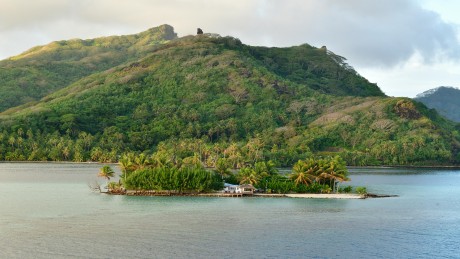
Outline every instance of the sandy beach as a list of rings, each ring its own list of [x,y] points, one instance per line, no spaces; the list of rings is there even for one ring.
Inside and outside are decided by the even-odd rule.
[[[364,197],[358,194],[287,194],[284,196],[294,198],[314,198],[333,199],[363,199]]]
[[[190,194],[169,192],[143,191],[129,190],[123,195],[136,196],[191,196],[214,197],[268,197],[278,197],[299,198],[322,199],[364,199],[368,197],[357,194],[346,194],[342,193],[326,194],[276,194],[260,193],[256,193],[249,195],[244,195],[240,193],[224,193],[220,192],[210,193],[202,193]],[[118,192],[113,194],[119,194]]]
[[[303,198],[322,199],[362,199],[366,198],[358,194],[254,194],[254,196],[259,197],[282,197],[299,198]]]

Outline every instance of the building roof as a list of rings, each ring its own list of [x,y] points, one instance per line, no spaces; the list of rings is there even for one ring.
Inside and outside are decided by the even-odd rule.
[[[253,185],[249,184],[244,184],[239,186],[241,187],[239,188],[251,189],[255,190],[256,189]]]

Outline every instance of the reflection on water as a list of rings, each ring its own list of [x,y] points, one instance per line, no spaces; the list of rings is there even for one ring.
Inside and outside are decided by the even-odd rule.
[[[100,164],[22,164],[0,163],[0,258],[205,258],[238,257],[263,258],[267,257],[282,258],[451,258],[458,256],[458,243],[460,232],[460,171],[425,169],[381,169],[351,168],[352,185],[366,185],[371,192],[401,195],[397,198],[358,200],[335,200],[268,198],[140,197],[111,196],[90,192],[86,182],[95,180]]]

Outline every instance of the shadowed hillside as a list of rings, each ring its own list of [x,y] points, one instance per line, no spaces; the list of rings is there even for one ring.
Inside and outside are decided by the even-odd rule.
[[[437,87],[439,88],[432,89],[416,96],[414,99],[423,103],[430,108],[436,109],[440,114],[447,118],[456,122],[460,122],[460,89],[452,87]]]

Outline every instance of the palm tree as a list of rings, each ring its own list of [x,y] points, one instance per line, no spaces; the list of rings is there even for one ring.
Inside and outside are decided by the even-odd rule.
[[[228,148],[223,151],[225,157],[228,158],[229,163],[232,168],[238,168],[241,164],[242,156],[238,146],[236,143],[232,143]]]
[[[259,136],[256,136],[256,137],[249,140],[245,147],[247,151],[247,157],[254,163],[258,161],[263,159],[263,156],[262,149],[264,145],[264,144]]]
[[[155,168],[171,167],[174,165],[170,154],[169,154],[165,151],[157,151],[152,155],[150,159],[152,162],[152,167]]]
[[[263,178],[272,176],[277,173],[277,170],[273,161],[269,160],[268,162],[256,162],[254,165],[254,171]]]
[[[145,153],[142,153],[140,154],[134,158],[134,162],[136,169],[144,169],[148,167],[151,163],[149,159]]]
[[[128,154],[123,154],[121,158],[119,160],[119,165],[125,180],[126,182],[126,178],[128,174],[135,170],[134,158],[134,154],[132,153],[126,153]]]
[[[330,179],[333,180],[333,191],[336,192],[337,192],[338,189],[336,185],[338,183],[340,183],[344,181],[348,181],[350,179],[345,175],[341,174],[334,171],[330,173]]]
[[[231,171],[229,169],[230,166],[229,165],[230,162],[225,158],[218,158],[215,166],[215,170],[214,170],[217,174],[221,175],[222,179],[226,176],[227,176],[231,175]]]
[[[301,184],[309,185],[310,184],[314,181],[315,177],[315,173],[317,169],[317,167],[313,162],[315,161],[311,160],[307,161],[303,161],[299,160],[293,167],[293,172],[289,177],[290,179],[294,181],[296,185]]]
[[[238,179],[240,180],[240,184],[249,184],[253,185],[257,184],[260,179],[259,180],[259,175],[251,168],[247,167],[241,169],[238,174]]]
[[[196,152],[193,156],[187,157],[183,159],[182,158],[182,162],[181,167],[187,167],[198,168],[202,168],[203,166],[201,162],[201,160],[198,154]]]
[[[107,165],[104,165],[100,170],[98,176],[101,177],[106,178],[107,180],[107,186],[111,177],[114,177],[115,173],[111,167]]]
[[[322,159],[320,160],[321,168],[321,172],[318,177],[319,179],[328,180],[330,181],[330,186],[332,187],[332,191],[336,191],[336,183],[339,182],[348,181],[349,179],[347,176],[347,170],[343,161],[340,157],[337,156],[331,159]]]

